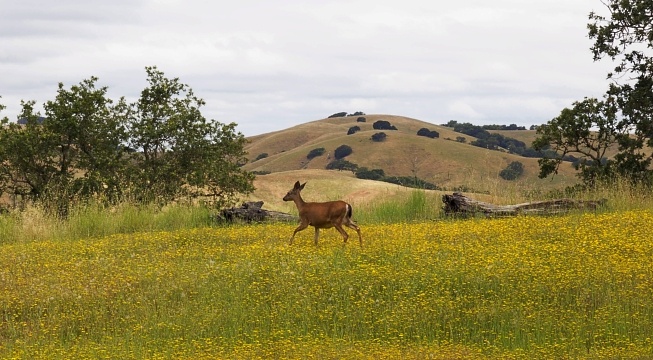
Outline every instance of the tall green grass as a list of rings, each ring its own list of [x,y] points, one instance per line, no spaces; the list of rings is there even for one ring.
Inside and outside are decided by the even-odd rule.
[[[425,190],[413,189],[408,192],[406,197],[401,199],[388,201],[379,200],[379,202],[371,204],[359,210],[354,216],[357,221],[367,223],[388,223],[409,222],[433,219],[438,217],[442,214],[441,207],[442,207],[441,196],[437,193],[433,192],[427,193]]]
[[[92,203],[76,206],[65,220],[50,215],[40,207],[35,206],[0,217],[0,243],[11,243],[44,240],[55,240],[88,238],[106,236],[111,234],[171,230],[210,226],[212,222],[212,210],[203,206],[177,205],[170,205],[162,208],[155,206],[144,206],[125,203],[109,208]]]
[[[136,205],[131,203],[124,203],[110,208],[90,203],[76,206],[71,210],[68,219],[62,220],[49,215],[38,206],[31,206],[24,210],[0,215],[0,243],[10,243],[43,240],[70,239],[105,236],[113,234],[181,229],[211,226],[215,226],[214,216],[217,210],[201,206],[182,204],[169,205],[164,207]],[[536,192],[507,187],[497,188],[494,194],[479,195],[482,201],[494,202],[498,204],[513,204],[523,202],[570,196],[579,199],[590,200],[607,199],[607,210],[628,210],[653,208],[653,195],[649,189],[633,185],[626,181],[615,181],[608,185],[600,186],[593,190],[578,191],[571,194],[560,192]],[[394,197],[388,200],[381,198],[373,202],[354,206],[354,220],[361,224],[392,223],[411,222],[436,219],[443,216],[441,197],[442,193],[417,189],[407,189],[402,197]]]

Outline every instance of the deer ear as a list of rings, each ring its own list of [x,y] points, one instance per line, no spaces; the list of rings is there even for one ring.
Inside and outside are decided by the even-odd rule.
[[[302,190],[306,184],[306,182],[300,186],[299,189]]]
[[[294,185],[294,189],[296,189],[300,188],[300,183],[301,182],[297,181],[296,182]]]

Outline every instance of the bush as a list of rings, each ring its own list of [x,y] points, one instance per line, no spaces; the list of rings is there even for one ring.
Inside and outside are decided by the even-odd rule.
[[[380,132],[371,136],[371,140],[375,142],[382,142],[386,140],[387,136],[384,132]]]
[[[503,170],[499,173],[499,176],[504,179],[509,181],[514,180],[521,176],[524,172],[523,165],[522,163],[517,161],[513,161]]]
[[[397,130],[397,128],[389,122],[385,120],[378,120],[373,124],[373,128],[379,130]]]
[[[325,151],[325,148],[314,148],[316,149],[312,149],[307,155],[307,159],[311,160],[312,159],[319,156],[323,155]]]
[[[364,117],[358,117],[356,121],[359,122],[366,122],[366,118]]]
[[[347,116],[347,112],[340,112],[329,116],[328,118],[334,118],[343,117]]]
[[[439,190],[440,188],[436,185],[416,177],[404,176],[396,177],[385,177],[383,181],[407,187],[424,189],[429,190]]]
[[[350,127],[348,131],[347,135],[351,135],[361,130],[359,126],[352,126],[354,127]]]
[[[268,153],[263,153],[259,154],[256,158],[255,161],[257,161],[261,159],[263,159],[267,157],[268,157]]]
[[[431,138],[439,138],[439,133],[436,131],[432,131],[427,128],[421,128],[417,133],[418,136],[423,136]]]
[[[365,167],[361,167],[355,172],[355,176],[360,179],[379,180],[383,180],[385,176],[384,170],[380,169],[371,169],[371,170]]]
[[[339,159],[331,162],[327,164],[326,169],[329,170],[348,170],[354,172],[358,169],[358,165],[343,159]]]
[[[343,158],[351,154],[353,151],[351,147],[347,145],[342,145],[335,149],[334,154],[335,159],[338,160]]]
[[[266,175],[271,173],[271,171],[265,170],[258,170],[250,172],[255,175]]]

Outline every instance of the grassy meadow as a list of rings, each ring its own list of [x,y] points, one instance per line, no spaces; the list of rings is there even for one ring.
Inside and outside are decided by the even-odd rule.
[[[312,229],[298,234],[292,247],[286,244],[296,224],[266,224],[219,226],[211,223],[208,209],[173,207],[160,210],[125,206],[109,211],[91,206],[75,212],[67,222],[52,221],[36,209],[17,215],[0,216],[0,358],[6,359],[444,359],[646,359],[653,357],[653,210],[650,200],[637,192],[613,189],[592,196],[608,196],[610,207],[595,213],[572,213],[560,216],[452,220],[441,217],[429,193],[415,190],[406,194],[405,198],[358,209],[355,217],[362,229],[364,248],[353,241],[345,246],[335,230],[322,231],[319,246],[314,247]]]

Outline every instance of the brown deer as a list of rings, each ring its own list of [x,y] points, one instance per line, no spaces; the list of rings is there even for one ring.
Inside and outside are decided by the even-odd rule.
[[[315,228],[315,236],[314,240],[316,247],[318,243],[319,230],[334,227],[343,236],[345,245],[349,236],[344,230],[342,224],[355,230],[358,235],[361,248],[362,246],[362,238],[360,228],[351,220],[352,212],[352,206],[344,201],[314,202],[305,202],[302,198],[300,193],[306,184],[301,184],[297,181],[294,186],[283,198],[284,201],[293,201],[298,209],[300,218],[300,225],[295,229],[290,241],[291,246],[296,233],[305,229],[310,225]]]

